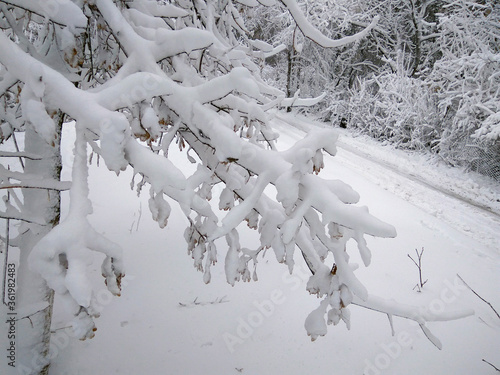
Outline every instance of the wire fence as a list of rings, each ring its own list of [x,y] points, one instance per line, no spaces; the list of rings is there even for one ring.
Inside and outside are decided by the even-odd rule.
[[[480,140],[464,133],[459,133],[452,137],[442,139],[440,143],[439,154],[445,161],[453,165],[465,167],[467,170],[474,171],[487,176],[497,181],[500,181],[500,143],[498,142]]]

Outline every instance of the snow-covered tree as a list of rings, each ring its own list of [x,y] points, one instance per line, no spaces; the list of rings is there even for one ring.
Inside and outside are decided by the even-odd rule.
[[[320,39],[307,37],[291,15],[279,7],[262,7],[255,11],[245,13],[248,23],[256,26],[258,37],[272,43],[280,43],[287,46],[287,52],[268,60],[269,64],[264,71],[264,78],[282,88],[291,97],[299,90],[302,95],[318,96],[325,92],[330,96],[337,96],[345,92],[348,86],[352,84],[357,76],[365,74],[373,69],[373,62],[368,60],[377,58],[367,41],[373,37],[374,32],[367,34],[365,38],[354,37],[353,43],[339,45],[326,43],[321,43]],[[351,37],[364,30],[380,29],[380,20],[375,27],[374,19],[379,19],[377,12],[371,12],[361,8],[362,4],[350,1],[338,0],[323,0],[321,1],[299,1],[298,5],[307,19],[311,23],[325,36],[331,39],[340,40]],[[330,100],[321,101],[321,107],[316,106],[315,111],[321,111]],[[268,18],[276,21],[272,23],[266,22]],[[278,23],[283,27],[275,27]]]
[[[500,160],[498,137],[499,132],[498,97],[498,51],[500,32],[500,7],[496,1],[473,2],[449,0],[428,0],[387,1],[367,0],[360,2],[350,2],[349,13],[372,17],[380,12],[380,19],[370,35],[357,43],[357,49],[344,46],[341,60],[345,68],[338,72],[333,69],[333,65],[322,68],[326,63],[339,60],[324,52],[312,53],[309,49],[305,56],[314,56],[306,77],[312,77],[313,87],[320,86],[314,81],[320,72],[323,85],[328,92],[324,107],[314,107],[320,110],[323,118],[337,125],[343,116],[350,126],[381,140],[388,140],[398,146],[413,149],[426,149],[437,153],[446,162],[478,171],[496,179],[500,178],[498,167]],[[346,15],[342,24],[363,25],[362,19]],[[307,87],[307,82],[301,81],[300,89]],[[323,11],[317,19],[328,18]],[[324,72],[332,73],[330,79]],[[339,1],[336,7],[344,3]]]
[[[3,239],[20,250],[17,309],[22,340],[19,356],[19,368],[26,374],[47,373],[53,291],[74,315],[72,325],[77,337],[84,339],[94,336],[95,300],[85,265],[91,252],[103,253],[102,273],[109,291],[119,296],[121,280],[125,273],[121,248],[98,233],[86,219],[93,209],[88,196],[88,152],[101,158],[109,170],[118,173],[130,167],[141,181],[132,183],[139,190],[149,187],[151,214],[161,227],[167,226],[171,202],[178,204],[191,223],[184,235],[196,268],[203,272],[204,282],[210,282],[210,268],[222,260],[228,284],[250,280],[259,255],[271,247],[277,259],[293,271],[295,251],[301,251],[312,273],[306,289],[322,298],[319,307],[306,318],[306,329],[312,340],[326,333],[326,323],[337,324],[341,319],[350,324],[348,306],[352,303],[389,314],[416,320],[435,345],[440,343],[426,329],[425,321],[463,316],[459,314],[438,316],[408,307],[398,307],[370,294],[355,276],[346,248],[347,240],[355,241],[366,266],[371,258],[364,236],[395,237],[395,228],[370,215],[367,208],[355,205],[360,196],[342,181],[327,181],[317,175],[323,167],[323,151],[335,156],[336,132],[329,130],[313,131],[287,151],[278,152],[274,146],[278,136],[271,127],[272,110],[279,106],[305,105],[316,101],[285,97],[284,93],[265,84],[259,74],[262,59],[280,51],[282,47],[251,38],[239,10],[260,5],[255,0],[221,1],[92,0],[56,0],[52,1],[4,0],[0,2],[0,51],[1,142],[13,150],[2,151],[1,188],[5,195],[1,218],[19,223],[16,237]],[[365,36],[369,29],[339,41],[323,36],[310,23],[293,0],[281,0],[305,36],[326,47],[342,46]],[[62,126],[74,126],[76,134],[71,183],[60,181],[60,146]],[[168,150],[175,145],[185,151],[186,158],[198,165],[194,174],[186,175],[168,159]],[[240,243],[238,225],[244,221],[260,234],[260,246],[250,249]],[[69,189],[69,212],[60,223],[59,191]],[[217,197],[219,209],[228,211],[220,221],[209,201]],[[275,186],[276,196],[264,192],[269,185]],[[258,0],[263,6],[274,6],[274,0]]]
[[[443,56],[437,61],[431,74],[428,79],[428,83],[437,99],[440,117],[443,121],[442,135],[439,141],[440,151],[450,162],[464,165],[500,179],[498,168],[500,160],[499,142],[500,138],[500,76],[498,72],[500,68],[500,5],[495,2],[473,3],[462,1],[456,1],[449,4],[446,14],[440,18],[441,33],[438,41]],[[489,162],[483,166],[479,157],[488,155]]]
[[[436,140],[439,139],[437,107],[427,83],[419,79],[409,77],[405,74],[384,73],[369,79],[360,80],[356,88],[350,91],[350,96],[348,105],[350,116],[350,126],[377,139],[391,142],[397,147],[415,150],[431,149],[436,146]]]

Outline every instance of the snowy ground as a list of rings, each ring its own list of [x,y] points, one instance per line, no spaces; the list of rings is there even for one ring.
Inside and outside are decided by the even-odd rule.
[[[306,317],[319,301],[304,290],[307,274],[297,255],[296,275],[290,276],[283,265],[277,264],[273,254],[269,253],[258,264],[259,281],[233,286],[226,285],[222,261],[213,270],[211,284],[205,285],[186,253],[183,233],[186,223],[179,210],[174,209],[168,227],[161,231],[151,219],[147,206],[147,190],[138,199],[135,192],[128,190],[131,174],[123,174],[118,178],[103,167],[91,169],[91,191],[94,207],[92,222],[98,230],[124,247],[127,272],[121,298],[111,298],[100,281],[98,263],[90,267],[96,274],[97,297],[102,308],[95,339],[81,342],[71,338],[69,330],[64,329],[68,317],[59,308],[54,323],[52,374],[92,375],[226,374],[275,375],[317,374],[354,375],[394,374],[401,375],[446,374],[461,375],[498,373],[485,360],[500,368],[500,321],[491,308],[476,296],[457,278],[457,273],[477,292],[499,310],[500,218],[487,210],[498,213],[499,186],[487,185],[473,175],[464,175],[459,179],[456,171],[445,171],[441,166],[429,165],[428,159],[399,152],[361,138],[352,138],[344,133],[336,158],[325,157],[324,178],[341,178],[361,194],[361,205],[367,205],[374,215],[396,226],[399,235],[394,239],[366,238],[373,253],[372,265],[356,272],[371,293],[435,311],[474,308],[476,315],[457,321],[429,324],[430,328],[443,344],[441,351],[434,347],[411,321],[394,319],[394,337],[386,316],[353,306],[350,332],[342,325],[330,327],[327,335],[312,343],[302,327]],[[487,209],[476,207],[415,181],[421,174]],[[413,290],[418,280],[417,269],[407,255],[424,248],[423,275],[428,281],[421,294]],[[278,146],[285,149],[304,135],[299,129],[286,126],[277,118],[276,129],[283,133]],[[409,180],[408,173],[418,177]],[[297,119],[297,126],[306,126]]]

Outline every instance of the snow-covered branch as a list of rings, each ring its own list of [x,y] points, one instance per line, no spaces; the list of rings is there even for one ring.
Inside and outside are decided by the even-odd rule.
[[[354,298],[352,304],[357,305],[372,310],[386,314],[391,317],[396,316],[417,322],[425,335],[438,349],[442,349],[442,344],[438,338],[432,334],[425,324],[427,322],[444,321],[448,321],[460,319],[474,315],[474,311],[471,309],[467,309],[452,311],[447,311],[440,313],[434,313],[424,308],[400,304],[393,301],[389,301],[382,298],[371,295],[364,301]]]
[[[86,267],[88,254],[91,250],[103,253],[105,257],[102,266],[102,273],[109,291],[115,295],[120,295],[120,284],[123,276],[122,251],[119,246],[111,242],[95,231],[88,222],[87,217],[93,210],[88,195],[87,143],[84,133],[84,128],[77,125],[75,147],[75,156],[72,173],[73,182],[70,191],[70,205],[68,217],[37,243],[30,255],[30,268],[41,275],[47,282],[49,286],[61,296],[67,308],[71,309],[75,317],[72,324],[76,335],[81,339],[93,337],[95,329],[93,318],[99,316],[95,306],[96,301],[86,274]]]
[[[328,313],[328,321],[336,324],[342,319],[349,325],[348,305],[354,300],[376,309],[380,307],[356,276],[347,253],[347,241],[355,241],[365,265],[369,266],[371,255],[364,236],[395,237],[394,227],[372,216],[366,207],[358,206],[359,195],[343,182],[325,180],[319,174],[324,165],[323,152],[335,156],[338,133],[332,130],[312,131],[288,150],[278,152],[274,144],[278,136],[271,128],[269,110],[282,106],[313,105],[324,97],[308,99],[285,98],[284,93],[267,85],[259,76],[255,50],[268,54],[283,49],[256,40],[240,46],[245,28],[231,0],[221,9],[212,1],[198,1],[190,8],[137,0],[117,3],[111,0],[97,0],[78,9],[77,2],[61,1],[63,11],[67,8],[71,32],[58,26],[54,32],[81,61],[75,64],[65,55],[58,60],[62,67],[39,60],[31,49],[13,41],[12,34],[0,32],[0,62],[10,76],[20,81],[19,92],[11,96],[20,102],[21,122],[29,124],[48,148],[56,148],[60,138],[54,113],[60,111],[75,121],[76,137],[68,217],[37,242],[29,257],[31,266],[64,300],[76,317],[72,325],[80,338],[92,337],[97,310],[86,270],[86,260],[92,251],[104,254],[102,273],[111,292],[119,296],[124,269],[120,247],[106,239],[91,227],[87,218],[92,209],[88,188],[87,146],[102,157],[108,169],[117,173],[131,166],[142,178],[138,190],[146,183],[150,185],[149,209],[161,228],[168,224],[171,200],[178,202],[190,224],[184,234],[195,268],[203,272],[205,283],[211,280],[210,268],[223,258],[227,282],[233,285],[240,280],[257,279],[256,272],[252,277],[248,264],[256,265],[262,251],[272,247],[277,259],[293,271],[295,249],[299,248],[313,273],[307,285],[308,291],[322,298],[320,305],[306,320],[306,328],[313,339],[326,332],[320,320]],[[329,39],[311,25],[293,0],[282,0],[304,35],[325,47],[332,48],[360,40],[375,26],[377,18],[362,32],[337,40]],[[189,176],[170,160],[168,151],[175,141],[187,159],[198,164],[195,172]],[[255,248],[246,248],[239,233],[243,221],[260,233],[260,244]],[[20,0],[11,1],[31,12],[42,12],[41,5]],[[69,185],[48,179],[31,184],[60,189]],[[210,201],[218,190],[218,209],[226,211],[220,221]],[[13,188],[9,179],[16,179],[27,187],[29,175],[17,176],[12,174],[3,182]],[[48,15],[48,22],[63,22],[58,12]],[[226,238],[227,247],[216,249],[216,239]],[[74,31],[83,25],[88,31],[78,38]],[[83,13],[96,22],[83,22]],[[326,263],[331,253],[335,263]],[[223,189],[212,189],[220,183]]]
[[[296,0],[280,0],[282,4],[286,7],[297,24],[302,33],[308,38],[319,45],[325,48],[336,48],[351,43],[355,42],[365,37],[378,23],[379,17],[375,17],[369,25],[362,31],[353,35],[334,40],[327,37],[312,25],[307,19],[297,4]]]
[[[2,0],[2,2],[24,9],[49,19],[53,22],[59,25],[68,27],[72,29],[79,28],[85,28],[87,25],[87,19],[80,8],[73,2],[69,0],[62,0],[42,2],[27,0]]]

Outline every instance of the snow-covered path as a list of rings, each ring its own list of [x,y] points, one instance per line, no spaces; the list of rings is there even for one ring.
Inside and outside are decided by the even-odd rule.
[[[122,297],[114,300],[108,296],[103,285],[96,283],[97,294],[102,310],[95,339],[83,342],[69,339],[69,330],[59,328],[54,335],[53,345],[55,360],[50,374],[107,375],[213,374],[290,375],[308,374],[365,375],[383,374],[412,375],[437,374],[496,374],[495,370],[481,359],[500,366],[500,321],[491,309],[458,281],[457,274],[494,306],[500,308],[499,244],[498,222],[467,207],[447,200],[429,189],[410,185],[380,166],[340,148],[336,158],[325,157],[324,177],[344,180],[361,194],[361,205],[367,205],[373,214],[396,226],[398,237],[394,239],[367,239],[373,254],[372,266],[358,269],[358,275],[371,293],[435,311],[474,308],[475,316],[452,322],[435,323],[428,326],[443,343],[443,350],[436,349],[410,321],[394,319],[395,336],[393,336],[386,316],[353,306],[350,332],[344,326],[330,327],[328,335],[311,343],[302,325],[308,313],[317,306],[318,300],[305,291],[307,272],[297,255],[296,275],[290,276],[283,265],[277,264],[273,254],[269,253],[258,263],[259,282],[237,284],[233,289],[225,283],[222,259],[214,269],[211,284],[205,285],[186,254],[183,233],[186,222],[178,209],[174,209],[168,227],[160,231],[147,212],[147,193],[137,199],[135,192],[128,190],[131,175],[124,174],[118,178],[103,168],[92,167],[91,188],[94,205],[93,225],[126,249],[127,275]],[[419,278],[416,267],[406,255],[425,248],[423,275],[428,281],[421,294],[412,290]],[[279,131],[285,130],[278,147],[286,147],[303,135],[295,128],[284,128],[278,124]],[[59,309],[53,329],[66,326],[67,316]],[[98,276],[99,267],[97,263],[91,266]],[[451,223],[443,217],[456,217]],[[453,222],[464,226],[461,231]]]
[[[338,156],[344,164],[363,174],[367,179],[388,190],[431,215],[435,216],[455,229],[477,241],[493,249],[500,249],[500,216],[486,207],[478,205],[473,201],[469,201],[438,186],[429,184],[414,175],[405,175],[387,165],[382,164],[378,162],[359,155],[356,149],[352,150],[342,145]]]
[[[427,159],[388,147],[383,147],[367,137],[353,138],[348,132],[337,129],[342,134],[338,143],[338,153],[335,160],[364,177],[368,180],[445,222],[460,232],[495,250],[500,249],[500,186],[491,185],[487,194],[481,195],[488,188],[480,186],[464,173],[457,173],[457,170],[440,165],[429,165]],[[275,121],[275,128],[291,137],[290,141],[300,139],[307,129],[319,124],[299,118],[288,118],[280,114]],[[295,129],[291,129],[284,119],[294,124]],[[480,179],[482,177],[470,175]]]

